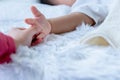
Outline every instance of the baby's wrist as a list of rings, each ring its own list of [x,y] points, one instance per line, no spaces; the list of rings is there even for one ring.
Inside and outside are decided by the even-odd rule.
[[[52,33],[52,22],[49,18],[48,20],[49,26],[50,29],[49,34]]]

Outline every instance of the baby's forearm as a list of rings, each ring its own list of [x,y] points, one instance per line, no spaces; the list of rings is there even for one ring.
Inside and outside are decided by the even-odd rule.
[[[63,33],[75,30],[75,28],[83,22],[85,22],[85,23],[90,25],[94,25],[95,23],[93,20],[93,19],[86,15],[81,13],[71,13],[71,14],[56,18],[48,19],[48,20],[51,25],[51,33],[57,33],[55,34]]]

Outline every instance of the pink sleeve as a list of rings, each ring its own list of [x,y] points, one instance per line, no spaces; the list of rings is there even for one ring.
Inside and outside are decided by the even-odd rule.
[[[6,62],[10,62],[11,60],[10,56],[13,52],[14,54],[16,49],[15,45],[14,40],[10,37],[6,35],[5,35],[2,33],[0,33],[0,64]]]

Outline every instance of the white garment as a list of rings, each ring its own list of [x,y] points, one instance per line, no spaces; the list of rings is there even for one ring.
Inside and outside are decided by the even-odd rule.
[[[110,45],[115,48],[120,48],[120,8],[119,10],[120,6],[120,0],[117,0],[117,3],[116,1],[113,2],[116,2],[115,4],[109,13],[107,17],[103,23],[94,31],[88,34],[82,38],[80,42],[83,44],[87,44],[85,43],[95,45],[107,46]]]
[[[108,13],[109,9],[109,5],[111,2],[111,0],[76,0],[76,1],[73,5],[71,11],[72,12],[80,12],[85,14],[92,18],[96,23],[97,24],[101,23],[103,20],[104,22],[104,20]]]

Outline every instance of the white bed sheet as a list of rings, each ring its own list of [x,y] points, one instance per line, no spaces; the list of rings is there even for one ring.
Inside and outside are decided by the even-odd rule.
[[[8,64],[0,65],[0,80],[119,80],[120,78],[120,49],[114,49],[110,47],[106,47],[90,46],[77,44],[82,36],[91,31],[95,29],[91,27],[83,24],[83,25],[79,26],[75,31],[60,35],[50,34],[52,35],[47,36],[43,43],[37,46],[29,48],[24,46],[19,47],[16,54],[12,55],[13,63]],[[0,31],[7,33],[7,31],[11,28],[15,26],[21,26],[25,27],[29,26],[24,23],[24,18],[29,17],[33,17],[33,16],[30,12],[30,6],[33,5],[32,3],[28,3],[6,2],[0,2]],[[46,5],[42,5],[37,3],[34,3],[34,5],[38,7],[45,15],[47,18],[59,16],[67,14],[70,10],[70,8],[66,6],[59,6],[51,7]]]

